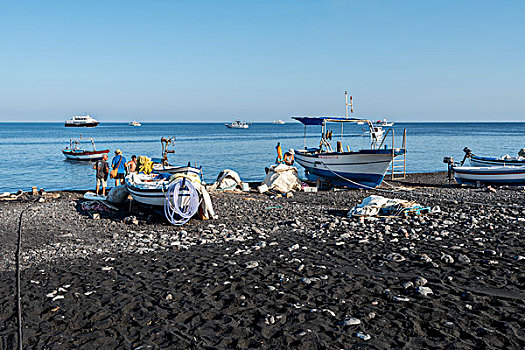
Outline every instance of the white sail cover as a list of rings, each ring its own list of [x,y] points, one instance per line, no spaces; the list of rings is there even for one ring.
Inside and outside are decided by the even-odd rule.
[[[224,169],[218,176],[216,181],[209,189],[210,191],[219,190],[231,190],[235,189],[240,186],[242,182],[240,177],[238,173],[232,170],[228,169]]]
[[[275,164],[270,167],[265,179],[259,188],[260,192],[265,192],[268,190],[272,190],[277,191],[283,193],[287,193],[291,191],[299,191],[301,188],[301,182],[298,176],[298,172],[296,167],[290,166],[283,164]]]

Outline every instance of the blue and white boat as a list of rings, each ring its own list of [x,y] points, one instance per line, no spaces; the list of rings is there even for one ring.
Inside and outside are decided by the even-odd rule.
[[[368,119],[348,118],[348,105],[352,106],[346,98],[346,117],[324,116],[291,117],[305,125],[305,149],[294,150],[294,158],[305,170],[306,177],[311,181],[321,180],[327,182],[331,185],[355,188],[376,188],[381,184],[386,173],[396,157],[406,155],[406,129],[403,136],[403,146],[399,148],[393,148],[394,132],[389,130],[385,136],[379,135],[374,131],[374,124]],[[347,123],[364,124],[369,126],[371,142],[370,149],[364,149],[352,151],[348,148],[344,151],[342,146],[343,132],[343,126]],[[306,129],[307,125],[317,125],[322,127],[322,135],[319,147],[311,148],[306,148]],[[341,123],[341,141],[337,141],[336,151],[331,146],[332,133],[326,129],[328,123]],[[388,149],[385,142],[389,133],[392,138],[392,148]]]
[[[525,167],[519,166],[500,166],[478,167],[452,166],[452,170],[454,173],[454,177],[459,184],[472,185],[482,184],[503,185],[516,186],[525,185]]]
[[[525,166],[525,157],[489,157],[477,156],[473,154],[470,157],[470,165],[480,167],[495,166]]]

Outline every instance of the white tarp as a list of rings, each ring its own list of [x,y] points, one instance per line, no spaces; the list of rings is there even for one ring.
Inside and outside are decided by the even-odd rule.
[[[301,182],[298,176],[297,168],[283,164],[275,164],[270,167],[265,179],[259,188],[259,191],[262,193],[268,190],[274,190],[283,193],[287,193],[291,191],[299,191],[301,188]]]
[[[238,173],[234,171],[229,169],[225,169],[220,173],[215,182],[209,189],[210,191],[219,190],[231,190],[236,189],[239,185],[240,187],[242,182]]]
[[[397,205],[401,203],[406,203],[409,201],[398,199],[393,199],[387,198],[380,196],[372,195],[367,197],[359,204],[355,206],[349,211],[348,216],[374,216],[378,214],[382,208],[385,208]]]

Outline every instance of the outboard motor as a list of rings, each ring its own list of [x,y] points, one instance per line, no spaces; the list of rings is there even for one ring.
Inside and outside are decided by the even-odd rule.
[[[461,163],[460,163],[461,165],[462,167],[467,158],[470,158],[472,154],[472,151],[467,147],[466,146],[463,150],[465,153],[465,155]]]
[[[448,181],[450,182],[452,179],[453,169],[454,161],[453,157],[444,157],[443,162],[443,163],[447,164],[448,168]]]

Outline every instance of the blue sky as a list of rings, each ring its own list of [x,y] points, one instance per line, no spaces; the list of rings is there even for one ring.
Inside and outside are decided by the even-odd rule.
[[[73,1],[1,2],[0,10],[0,121],[63,121],[76,114],[90,113],[102,121],[226,121],[237,118],[253,121],[289,120],[290,115],[323,114],[344,114],[344,91],[348,89],[355,98],[355,115],[374,119],[386,117],[398,121],[525,121],[525,1],[319,1]]]

